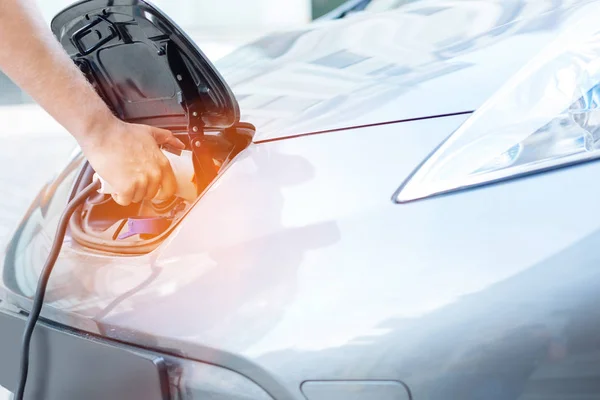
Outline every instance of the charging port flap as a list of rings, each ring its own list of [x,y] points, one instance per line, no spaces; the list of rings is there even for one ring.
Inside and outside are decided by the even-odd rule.
[[[220,130],[232,127],[240,121],[239,106],[230,88],[209,60],[186,34],[168,17],[156,7],[142,0],[89,0],[74,4],[57,15],[51,25],[53,32],[61,44],[74,61],[82,70],[116,115],[126,121],[146,124],[173,130],[188,130],[188,110],[194,109],[204,129]],[[185,71],[185,95],[182,102],[180,80],[183,75]],[[178,59],[178,71],[172,71],[173,59]],[[194,105],[186,102],[194,100]]]

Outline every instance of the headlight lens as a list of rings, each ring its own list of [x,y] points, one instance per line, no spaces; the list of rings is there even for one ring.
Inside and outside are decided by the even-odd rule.
[[[518,73],[451,136],[415,173],[398,193],[397,200],[402,203],[430,196],[572,164],[600,157],[600,27],[594,20],[600,13],[598,5],[592,4],[579,10],[579,15],[573,15],[576,22]]]

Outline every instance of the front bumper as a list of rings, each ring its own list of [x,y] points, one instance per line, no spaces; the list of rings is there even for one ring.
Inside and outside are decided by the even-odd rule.
[[[51,400],[171,400],[192,400],[209,398],[213,400],[265,400],[272,399],[261,388],[246,378],[232,371],[212,365],[163,354],[81,332],[46,321],[40,321],[35,329],[31,346],[30,366],[25,398]],[[0,385],[13,392],[17,381],[20,359],[20,343],[26,320],[24,315],[0,308]]]
[[[69,399],[128,399],[162,400],[169,399],[169,382],[166,359],[159,355],[114,342],[110,342],[51,324],[44,321],[37,324],[32,340],[30,366],[26,392],[26,399],[64,400]],[[20,359],[20,345],[26,319],[23,315],[1,310],[0,315],[0,384],[13,392],[17,381]]]

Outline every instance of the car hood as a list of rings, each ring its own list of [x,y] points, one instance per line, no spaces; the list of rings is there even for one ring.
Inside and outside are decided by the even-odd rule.
[[[559,33],[569,27],[568,14],[586,1],[499,0],[493,1],[459,1],[434,0],[414,2],[392,11],[374,13],[362,12],[345,19],[315,23],[305,29],[274,33],[242,48],[217,63],[217,67],[231,86],[240,104],[243,120],[253,123],[259,129],[254,141],[259,141],[357,126],[473,111],[483,103]]]
[[[588,184],[600,174],[600,163],[565,170],[426,201],[398,205],[389,200],[392,192],[441,140],[469,118],[463,115],[364,128],[249,146],[223,174],[160,248],[145,256],[117,257],[85,251],[72,241],[66,240],[50,280],[43,315],[45,319],[124,342],[224,367],[247,376],[279,400],[304,399],[298,388],[305,380],[405,380],[415,398],[444,399],[457,390],[452,386],[439,397],[428,396],[428,384],[439,387],[452,371],[462,383],[476,371],[493,376],[509,376],[506,371],[544,364],[550,335],[562,339],[565,325],[555,316],[570,312],[580,318],[571,323],[578,332],[596,332],[598,295],[597,252],[600,228],[597,218],[574,218],[574,210],[592,210],[597,201],[597,186]],[[6,256],[0,298],[25,310],[51,245],[53,231],[72,186],[73,178],[43,192]],[[577,371],[589,371],[589,358],[583,357]],[[544,375],[525,373],[545,388]],[[573,351],[575,355],[593,352],[596,341],[589,339],[589,350]],[[331,149],[340,149],[333,158]]]

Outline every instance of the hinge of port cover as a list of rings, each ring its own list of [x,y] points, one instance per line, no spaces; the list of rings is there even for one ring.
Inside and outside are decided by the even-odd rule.
[[[218,171],[215,165],[209,149],[204,140],[204,123],[202,117],[204,110],[203,103],[198,92],[198,88],[183,59],[176,47],[167,45],[166,51],[170,68],[174,75],[180,90],[180,97],[179,101],[181,105],[185,110],[188,123],[187,129],[191,148],[199,170],[196,170],[196,183],[199,188],[205,188],[216,176]]]

